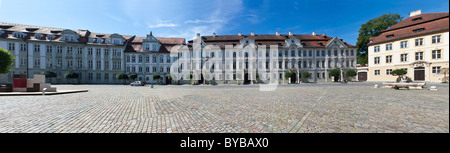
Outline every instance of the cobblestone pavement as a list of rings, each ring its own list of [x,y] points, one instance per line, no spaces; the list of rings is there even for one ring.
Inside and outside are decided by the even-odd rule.
[[[56,85],[60,89],[89,89],[89,92],[63,95],[39,96],[0,97],[0,133],[14,133],[19,132],[36,133],[171,133],[255,133],[326,132],[330,133],[377,132],[396,132],[400,133],[409,132],[436,132],[449,133],[449,90],[448,85],[440,85],[438,91],[420,90],[396,90],[379,88],[374,89],[372,84],[352,83],[345,85],[331,84],[314,84],[284,85],[272,92],[260,92],[257,86],[157,86],[153,89],[149,87],[133,87],[122,85]]]

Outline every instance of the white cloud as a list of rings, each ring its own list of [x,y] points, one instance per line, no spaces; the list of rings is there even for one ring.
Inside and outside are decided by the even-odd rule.
[[[151,28],[155,28],[170,27],[177,27],[178,25],[177,24],[169,23],[159,23],[155,25],[152,25],[148,24],[148,27]]]
[[[226,21],[222,20],[219,20],[215,19],[205,20],[195,19],[197,20],[190,20],[183,22],[186,23],[197,23],[195,24],[200,23],[222,23]]]

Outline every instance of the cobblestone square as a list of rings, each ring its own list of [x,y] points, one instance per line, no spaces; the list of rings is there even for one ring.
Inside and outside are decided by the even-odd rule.
[[[0,133],[155,133],[361,133],[423,133],[449,133],[449,91],[448,84],[438,84],[438,91],[422,90],[398,90],[379,88],[374,90],[373,83],[351,83],[347,84],[329,83],[286,85],[281,85],[274,91],[261,92],[258,85],[240,86],[236,85],[204,86],[176,86],[134,87],[123,85],[55,85],[59,89],[88,89],[90,92],[63,95],[45,96],[34,96],[0,97]]]

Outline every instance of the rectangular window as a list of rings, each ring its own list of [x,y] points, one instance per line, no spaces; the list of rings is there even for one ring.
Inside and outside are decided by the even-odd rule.
[[[10,51],[14,51],[15,49],[15,43],[8,43],[8,50]]]
[[[141,63],[142,63],[143,59],[142,56],[139,56],[138,58],[138,62]]]
[[[96,55],[99,56],[101,55],[101,48],[97,48],[96,51]]]
[[[88,48],[88,55],[92,55],[93,53],[93,48]]]
[[[47,47],[47,53],[52,53],[52,46],[51,45],[47,45],[46,49]]]
[[[71,57],[73,49],[73,47],[69,47],[71,46],[67,47],[67,56]]]
[[[82,55],[82,48],[81,47],[77,47],[77,53],[78,55]]]
[[[415,39],[415,46],[422,46],[423,44],[423,38],[418,38],[420,39]]]
[[[93,62],[94,61],[90,60],[88,62],[88,68],[92,69],[93,67]]]
[[[34,45],[34,52],[40,52],[40,45]]]
[[[40,66],[40,59],[39,58],[35,58],[34,61],[34,65],[36,66]]]
[[[439,66],[435,67],[432,67],[432,73],[438,74],[441,73],[441,67]]]
[[[321,53],[322,56],[325,56],[325,50],[322,50]]]
[[[316,51],[316,57],[320,56],[320,51]]]
[[[374,46],[374,52],[380,52],[380,46]]]
[[[388,51],[392,50],[392,44],[386,44],[386,51]]]
[[[401,60],[399,61],[404,62],[408,61],[408,54],[401,54]]]
[[[392,75],[392,71],[394,70],[391,69],[387,69],[386,71],[386,75]]]
[[[101,61],[99,59],[96,63],[96,68],[99,69],[101,68]]]
[[[423,52],[416,52],[415,55],[415,59],[416,61],[421,60],[423,60]]]
[[[313,55],[313,51],[310,50],[309,52],[309,56],[312,57]]]
[[[380,64],[380,57],[375,57],[374,60],[374,64]]]
[[[376,75],[380,75],[380,70],[375,70],[374,73]]]
[[[295,51],[291,51],[291,57],[295,57]]]
[[[408,46],[408,45],[407,41],[402,41],[401,44],[401,48],[407,48]]]
[[[436,36],[432,36],[432,41],[433,45],[435,43],[440,43],[441,41],[441,35],[434,35]]]
[[[392,63],[392,55],[388,55],[390,56],[386,56],[386,63]]]
[[[96,79],[99,80],[101,80],[101,73],[97,73],[96,75]]]
[[[78,68],[82,68],[82,60],[77,60],[77,62]]]
[[[441,57],[441,50],[433,50],[432,53],[432,59],[440,59]]]

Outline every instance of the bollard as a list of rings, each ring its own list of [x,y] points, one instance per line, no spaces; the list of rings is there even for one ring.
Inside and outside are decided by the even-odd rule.
[[[45,95],[45,93],[47,89],[48,88],[43,88],[42,93],[42,95]]]
[[[154,87],[154,83],[152,83],[151,86],[152,89]]]

